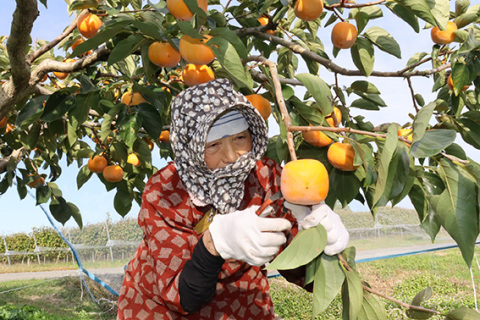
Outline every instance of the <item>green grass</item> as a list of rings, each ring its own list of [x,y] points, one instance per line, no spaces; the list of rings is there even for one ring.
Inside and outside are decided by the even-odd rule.
[[[78,268],[77,264],[73,262],[65,263],[66,262],[54,263],[53,262],[44,264],[43,263],[39,264],[35,261],[34,263],[30,262],[30,264],[21,264],[17,263],[10,266],[7,264],[0,264],[0,273],[8,273],[31,272],[47,271],[58,270],[74,270]],[[83,267],[87,269],[106,268],[121,267],[125,266],[130,260],[127,259],[123,260],[115,260],[112,262],[111,260],[95,261],[82,261]]]
[[[458,249],[450,249],[445,251],[408,256],[392,259],[381,260],[358,264],[357,269],[363,280],[367,282],[376,290],[388,296],[410,304],[416,294],[427,287],[431,287],[433,291],[432,297],[424,302],[424,307],[446,313],[450,310],[463,306],[475,308],[475,301],[470,272],[462,258]],[[311,319],[313,299],[311,294],[298,287],[289,283],[281,277],[270,279],[272,297],[277,314],[285,320],[302,319]],[[384,298],[379,298],[385,307],[389,320],[408,319],[404,308]],[[340,295],[330,305],[321,315],[314,318],[323,320],[332,319],[342,319],[342,305]],[[480,271],[476,265],[473,269],[475,284],[478,290],[480,279]],[[429,319],[436,320],[444,319],[443,316],[433,316]]]
[[[116,318],[116,308],[110,310],[113,304],[104,302],[104,299],[99,305],[93,300],[86,290],[81,288],[79,277],[66,277],[52,280],[35,280],[3,282],[0,283],[0,292],[11,290],[12,291],[0,294],[0,320],[7,319],[23,320],[36,319],[61,320],[65,319],[92,320],[103,319],[108,320]],[[116,303],[116,298],[93,281],[86,279],[90,289],[94,296],[97,300],[103,298]],[[2,318],[2,312],[6,313],[8,311],[15,313],[25,313],[24,317],[10,318],[6,317]],[[30,318],[28,313],[36,313],[36,317]],[[14,289],[25,287],[25,288],[17,290]]]
[[[432,297],[424,302],[423,306],[445,312],[463,305],[473,309],[475,305],[470,273],[464,262],[458,249],[451,249],[442,251],[362,263],[356,266],[363,280],[367,282],[376,290],[386,295],[410,304],[416,294],[427,287],[431,287],[433,291]],[[97,305],[85,290],[82,297],[79,277],[66,277],[49,281],[37,280],[4,282],[0,284],[0,292],[31,285],[31,287],[0,294],[0,320],[8,319],[27,320],[33,319],[58,320],[71,319],[75,320],[115,319],[115,309],[110,311],[111,304]],[[286,320],[312,319],[312,294],[295,285],[289,283],[281,277],[270,278],[271,292],[277,314]],[[324,313],[313,318],[319,320],[342,319],[342,305],[340,297],[337,297]],[[407,319],[404,308],[383,298],[379,298],[388,314],[388,320]],[[96,299],[104,298],[115,302],[114,297],[93,281],[86,280]],[[36,313],[36,318],[2,318],[2,312],[11,307],[15,312]],[[477,288],[480,282],[480,271],[474,262],[474,278]],[[440,320],[444,317],[432,316],[431,320]]]

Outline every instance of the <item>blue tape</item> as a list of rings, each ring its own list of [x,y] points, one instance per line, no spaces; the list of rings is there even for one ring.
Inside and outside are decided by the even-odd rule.
[[[70,248],[72,251],[76,262],[80,270],[86,274],[90,278],[102,286],[109,291],[109,292],[119,298],[119,294],[116,291],[103,281],[93,274],[87,270],[83,268],[83,265],[77,251],[69,241],[65,237],[59,229],[55,226],[54,222],[50,216],[50,215],[45,209],[41,203],[40,208],[44,213],[52,226],[55,230]],[[28,190],[27,190],[31,197],[35,200],[35,196]]]

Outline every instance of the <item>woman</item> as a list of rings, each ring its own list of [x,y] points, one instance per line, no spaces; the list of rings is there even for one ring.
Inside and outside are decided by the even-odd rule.
[[[244,96],[234,91],[229,79],[220,79],[184,90],[172,102],[171,142],[176,159],[150,178],[144,190],[142,207],[139,214],[139,224],[144,232],[144,239],[127,268],[119,300],[118,319],[275,319],[266,273],[262,266],[273,259],[285,244],[289,243],[298,230],[297,220],[288,209],[283,209],[283,201],[277,201],[260,216],[256,214],[257,208],[280,189],[281,167],[272,160],[264,157],[268,141],[266,124],[260,115]],[[323,204],[312,211],[307,207],[291,206],[302,215],[300,226],[306,228],[322,223],[326,225],[330,251],[336,253],[344,249],[348,241],[348,234],[339,219],[329,218],[336,215]],[[304,270],[297,270],[284,276],[290,281],[303,285]]]

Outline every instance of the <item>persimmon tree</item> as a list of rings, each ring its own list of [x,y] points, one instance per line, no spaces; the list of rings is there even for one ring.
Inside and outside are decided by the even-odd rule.
[[[152,162],[152,152],[159,152],[164,159],[173,157],[168,141],[171,99],[187,87],[182,75],[190,60],[206,61],[205,75],[200,75],[188,83],[200,83],[215,78],[230,78],[238,90],[246,95],[259,94],[272,104],[273,121],[278,122],[279,134],[271,137],[267,155],[280,163],[309,158],[321,161],[327,169],[330,187],[325,202],[332,207],[336,203],[346,206],[356,199],[368,206],[374,216],[378,207],[409,198],[416,210],[422,227],[433,241],[441,228],[445,229],[458,244],[467,266],[471,267],[476,239],[479,233],[480,165],[469,157],[455,139],[480,150],[480,4],[473,5],[467,0],[458,0],[451,12],[449,0],[341,1],[330,0],[212,1],[200,5],[194,0],[185,0],[185,7],[173,0],[146,3],[138,0],[68,1],[72,21],[57,38],[31,41],[30,34],[40,5],[47,6],[47,0],[17,0],[9,34],[2,36],[0,50],[0,194],[15,186],[23,200],[29,186],[35,186],[37,203],[48,203],[52,214],[61,224],[73,218],[82,226],[81,212],[54,183],[63,172],[59,162],[63,157],[68,165],[78,165],[77,185],[79,189],[91,179],[100,179],[107,189],[115,192],[114,207],[121,216],[128,214],[133,201],[140,203],[145,182],[157,169]],[[345,319],[384,319],[385,311],[373,294],[383,296],[361,280],[355,268],[353,247],[334,258],[319,254],[326,233],[319,228],[303,232],[273,264],[277,268],[307,265],[307,280],[314,283],[314,313],[321,312],[341,290]],[[374,57],[381,51],[393,59],[401,57],[401,46],[387,30],[376,25],[385,12],[393,13],[393,24],[400,24],[419,33],[422,27],[434,30],[428,50],[414,54],[403,69],[396,70],[377,70]],[[353,116],[353,111],[388,109],[376,84],[386,78],[403,78],[411,93],[411,122],[376,125],[363,116]],[[422,290],[410,304],[400,302],[409,316],[424,319],[440,312],[420,306],[430,293]],[[337,142],[347,143],[351,161],[334,166],[329,161],[328,150]],[[107,180],[101,172],[93,174],[87,163],[96,156],[103,157],[112,169]],[[429,76],[435,99],[427,101],[411,79]],[[450,319],[469,319],[479,316],[473,309],[459,308],[446,315]],[[349,69],[336,57],[341,50],[348,50],[354,67]],[[322,145],[317,145],[318,138],[306,139],[305,133],[315,131],[324,134]],[[154,47],[167,47],[175,62],[150,48],[155,43]],[[324,45],[328,41],[334,41],[334,52],[326,52]],[[335,35],[325,34],[324,27],[334,24]],[[189,78],[202,68],[190,66]],[[303,238],[317,245],[305,247]],[[333,158],[341,157],[332,150]],[[329,83],[325,74],[334,80]]]

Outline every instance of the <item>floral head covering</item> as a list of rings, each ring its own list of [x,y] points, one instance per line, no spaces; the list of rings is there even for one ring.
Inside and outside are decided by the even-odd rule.
[[[244,196],[244,183],[256,163],[266,152],[268,141],[267,128],[265,122],[259,113],[243,95],[234,91],[232,83],[227,79],[217,79],[206,83],[191,87],[181,92],[172,102],[171,111],[172,117],[170,138],[175,157],[174,161],[181,179],[192,198],[204,204],[211,204],[222,214],[233,212],[239,208]],[[204,159],[205,145],[210,127],[218,117],[231,110],[238,110],[246,118],[252,138],[252,150],[242,155],[236,162],[212,171],[207,167]]]

